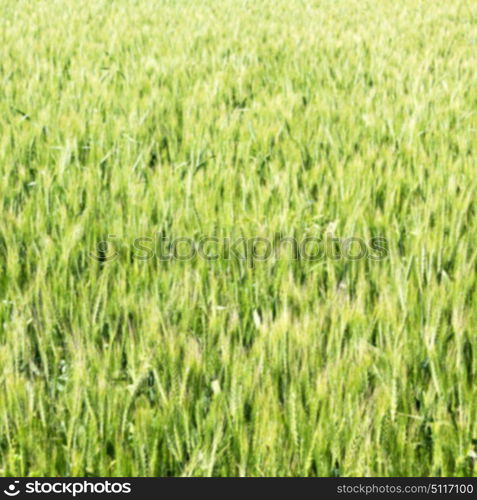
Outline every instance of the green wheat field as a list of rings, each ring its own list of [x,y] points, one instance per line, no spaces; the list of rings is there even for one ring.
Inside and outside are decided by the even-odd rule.
[[[477,3],[467,0],[0,0],[0,476],[477,476],[477,178]],[[156,238],[291,238],[330,238],[335,251],[345,237],[367,242],[377,237],[385,249],[377,259],[368,252],[361,258],[331,254],[312,259],[294,255],[292,245],[265,259],[254,258],[254,244],[243,258],[159,258],[150,241]]]

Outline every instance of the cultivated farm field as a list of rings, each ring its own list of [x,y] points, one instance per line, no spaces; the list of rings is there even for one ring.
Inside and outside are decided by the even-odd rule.
[[[477,177],[477,3],[465,0],[0,0],[0,476],[474,476],[477,472]]]

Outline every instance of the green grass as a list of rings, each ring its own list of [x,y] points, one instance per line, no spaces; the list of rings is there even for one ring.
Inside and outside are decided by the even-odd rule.
[[[477,422],[477,223],[476,219],[477,101],[477,4],[468,0],[156,0],[0,0],[0,475],[225,476],[476,475]],[[333,228],[336,237],[387,238],[388,258],[375,260],[273,258],[257,262],[233,260],[142,261],[132,256],[131,241],[140,236],[234,237],[319,236]],[[100,263],[90,255],[109,233],[122,245],[117,259]]]

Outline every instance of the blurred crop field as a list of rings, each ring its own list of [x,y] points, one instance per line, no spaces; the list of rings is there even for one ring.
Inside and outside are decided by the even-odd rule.
[[[17,0],[0,1],[0,475],[63,476],[471,476],[477,474],[477,224],[476,217],[477,117],[477,3],[465,0]],[[310,259],[287,251],[262,258],[253,244],[242,258],[160,257],[151,246],[158,234],[163,239],[209,238],[207,249],[227,238],[274,240],[330,237],[335,250],[345,238],[368,242],[378,237],[386,249],[377,256],[333,253]]]

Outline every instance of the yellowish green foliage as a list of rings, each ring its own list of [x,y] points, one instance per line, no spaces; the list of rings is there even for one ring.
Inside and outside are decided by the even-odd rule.
[[[476,173],[477,147],[477,3],[465,0],[0,0],[0,474],[5,475],[201,476],[270,475],[472,475],[476,473],[477,405]],[[132,239],[158,233],[173,237],[259,237],[320,235],[332,227],[337,237],[386,238],[390,254],[384,260],[297,260],[274,258],[252,264],[238,260],[142,261],[132,256]],[[100,263],[90,255],[108,234],[122,244],[118,258]]]

